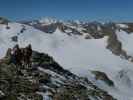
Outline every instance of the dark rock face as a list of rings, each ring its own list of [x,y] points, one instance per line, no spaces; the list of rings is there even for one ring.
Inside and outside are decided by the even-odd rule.
[[[18,36],[15,36],[11,37],[12,41],[14,42],[18,42]]]
[[[113,53],[117,55],[120,55],[122,51],[122,44],[117,40],[117,36],[115,34],[111,34],[108,40],[108,43],[107,48],[111,50],[112,52]]]
[[[9,20],[3,17],[0,17],[0,24],[8,24]]]
[[[97,80],[101,80],[105,82],[106,84],[110,86],[114,86],[114,85],[113,81],[109,79],[107,75],[103,72],[97,71],[92,71],[92,72],[95,76],[96,81]]]
[[[37,24],[33,26],[38,29],[47,33],[51,33],[55,32],[55,31],[57,27],[57,25],[55,24],[45,25],[45,27],[39,24]]]

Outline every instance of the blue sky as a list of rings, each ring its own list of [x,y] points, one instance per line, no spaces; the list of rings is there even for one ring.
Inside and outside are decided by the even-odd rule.
[[[109,21],[111,20],[116,21],[133,21],[133,0],[0,0],[0,16],[4,16],[13,20],[18,20],[23,19],[21,20],[28,19],[34,19],[39,18],[45,16],[51,17],[55,17],[59,19],[67,19],[65,20],[72,19],[76,19],[87,20],[87,19],[92,21],[96,20]]]

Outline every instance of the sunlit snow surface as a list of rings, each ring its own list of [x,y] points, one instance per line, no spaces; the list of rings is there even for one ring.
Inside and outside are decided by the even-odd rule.
[[[26,31],[24,31],[24,33],[19,34],[21,29],[22,29],[22,25],[17,23],[11,23],[9,24],[10,28],[11,29],[7,30],[5,25],[0,25],[0,56],[2,57],[4,56],[7,49],[7,48],[12,47],[17,44],[10,40],[12,36],[18,35],[18,43],[22,48],[30,43],[31,43],[33,47],[33,49],[38,51],[47,53],[53,57],[58,63],[66,69],[68,69],[77,74],[83,76],[87,77],[100,87],[106,90],[115,97],[119,100],[133,100],[133,91],[132,93],[133,85],[133,64],[127,61],[120,58],[120,57],[113,54],[107,49],[106,48],[107,38],[109,37],[105,37],[101,39],[85,39],[81,36],[75,35],[70,36],[64,33],[60,32],[61,31],[57,28],[56,32],[52,34],[45,33],[38,30],[30,26],[26,26]],[[115,88],[106,86],[103,82],[99,81],[95,81],[90,73],[90,70],[96,70],[106,72],[109,77],[109,78],[113,80],[115,84]],[[120,34],[119,38],[122,42],[124,40],[123,44],[123,48],[132,54],[131,50],[132,46],[132,42],[131,42],[133,38],[125,39],[129,36],[125,35],[127,33],[118,33]],[[124,76],[121,79],[119,73],[123,73]]]

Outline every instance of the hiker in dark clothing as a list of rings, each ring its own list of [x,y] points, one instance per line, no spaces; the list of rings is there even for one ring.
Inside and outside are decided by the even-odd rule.
[[[24,57],[24,62],[27,67],[30,67],[31,65],[31,61],[32,51],[32,47],[30,43],[26,48],[25,47],[23,51]]]
[[[21,51],[19,47],[19,45],[15,45],[15,46],[12,51],[12,62],[16,65],[20,65],[21,66],[22,65],[21,61],[22,59],[22,55]]]
[[[22,57],[21,60],[22,66],[26,65],[25,64],[25,56],[24,51],[25,53],[25,48],[21,48]]]
[[[26,64],[29,66],[27,67],[31,66],[31,62],[32,50],[31,44],[30,44],[25,48],[25,52],[26,54],[25,56],[26,60]]]

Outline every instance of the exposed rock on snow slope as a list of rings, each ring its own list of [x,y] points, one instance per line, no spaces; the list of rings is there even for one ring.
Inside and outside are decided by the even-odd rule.
[[[99,87],[107,91],[112,95],[119,100],[131,100],[133,97],[132,91],[133,85],[132,86],[133,81],[132,74],[133,68],[132,48],[131,43],[132,45],[132,37],[133,27],[131,23],[106,23],[102,24],[97,22],[86,23],[80,22],[79,23],[73,22],[66,22],[55,20],[48,19],[40,22],[39,20],[26,22],[17,23],[13,22],[8,23],[9,30],[7,29],[5,24],[0,24],[0,56],[3,57],[8,47],[13,47],[13,45],[17,43],[23,47],[29,43],[32,43],[33,49],[38,51],[47,53],[53,57],[63,68],[67,69],[80,76],[87,77],[90,81]],[[92,75],[91,71],[96,71],[104,72],[108,77],[114,84],[113,88],[109,86],[101,80],[95,80],[94,76]],[[17,41],[12,41],[12,37],[17,36]]]

